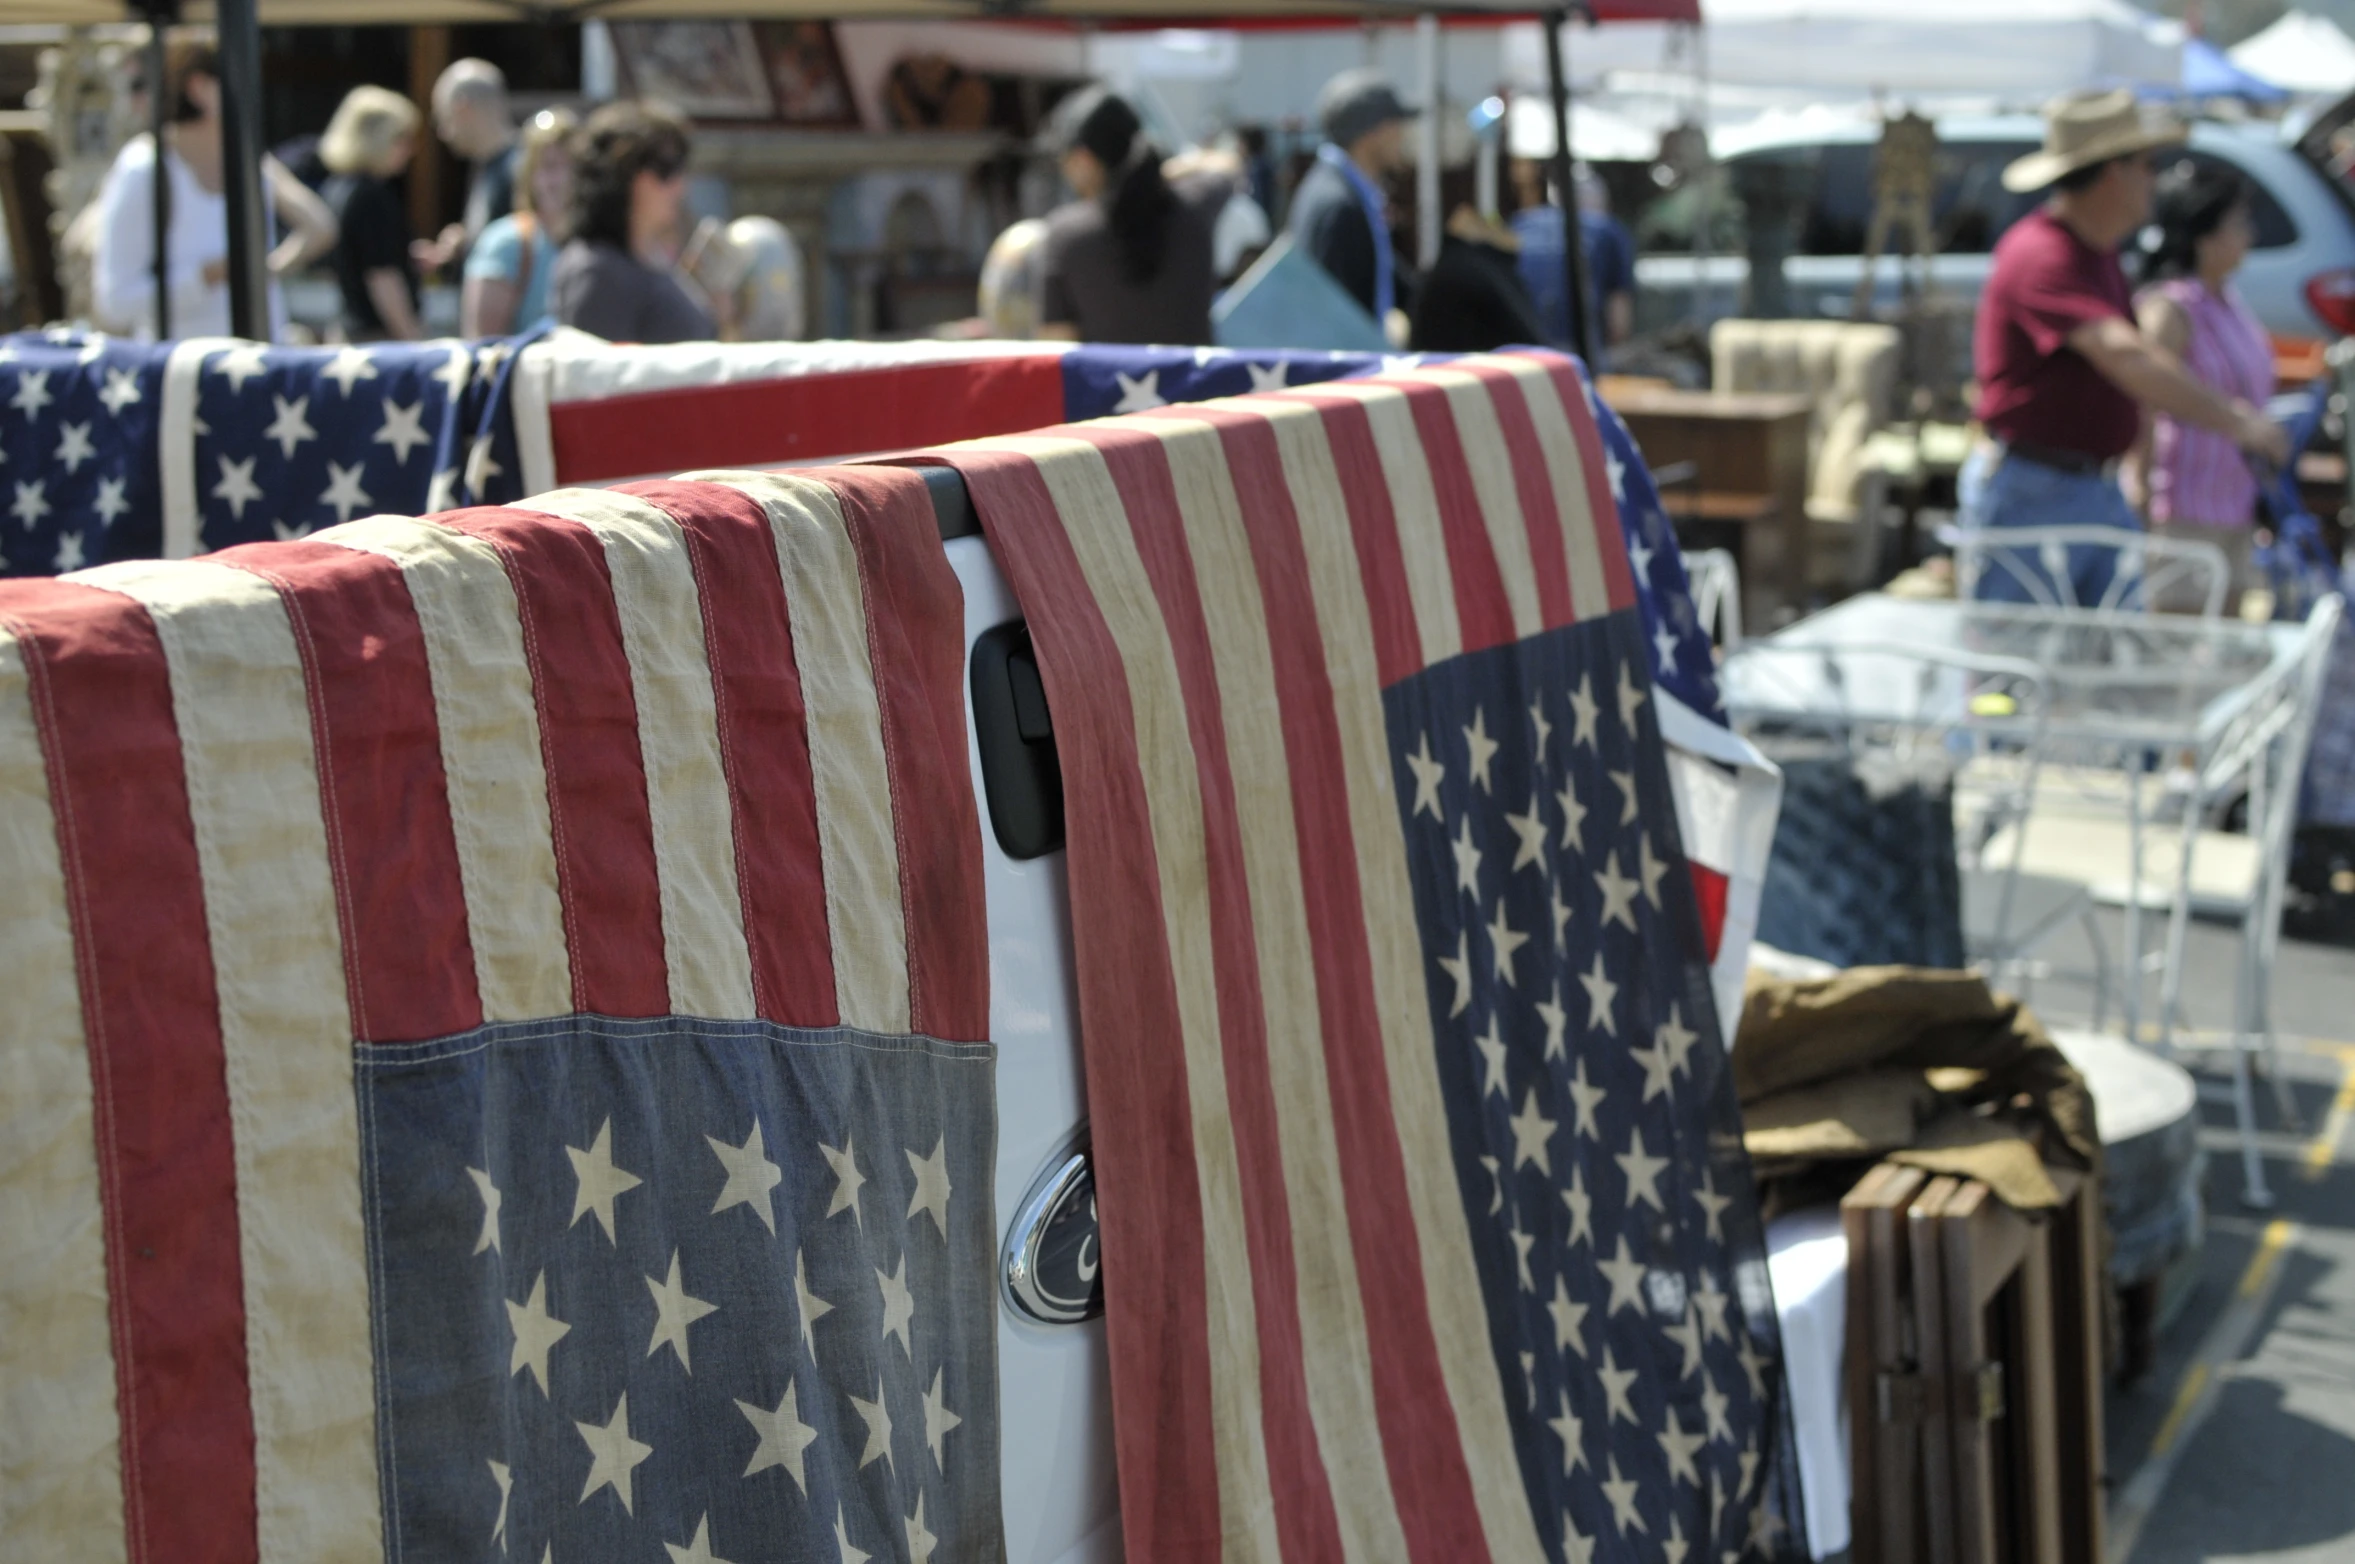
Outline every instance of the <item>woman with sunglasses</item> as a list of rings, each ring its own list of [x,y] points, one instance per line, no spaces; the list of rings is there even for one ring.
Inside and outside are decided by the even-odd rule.
[[[623,102],[606,105],[590,116],[574,139],[570,235],[556,263],[550,289],[556,320],[616,342],[663,343],[713,339],[714,318],[684,287],[676,271],[689,149],[686,124],[669,109],[649,103]]]

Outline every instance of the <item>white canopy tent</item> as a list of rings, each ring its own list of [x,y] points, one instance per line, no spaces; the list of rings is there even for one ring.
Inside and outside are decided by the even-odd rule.
[[[2294,9],[2268,27],[2226,52],[2235,65],[2292,93],[2337,95],[2355,89],[2355,39],[2328,18]]]

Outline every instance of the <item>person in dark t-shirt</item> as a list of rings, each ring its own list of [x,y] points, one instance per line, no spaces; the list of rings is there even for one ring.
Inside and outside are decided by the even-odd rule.
[[[1512,229],[1487,221],[1467,206],[1458,208],[1449,220],[1438,257],[1420,282],[1411,345],[1417,352],[1485,352],[1516,344],[1537,344],[1545,339],[1545,328],[1517,266],[1516,237]]]
[[[447,225],[434,239],[418,241],[414,251],[419,265],[431,272],[462,261],[487,224],[514,211],[519,136],[503,73],[488,61],[468,57],[449,64],[436,80],[432,101],[436,133],[452,152],[471,166],[463,222]]]
[[[1318,114],[1325,140],[1293,195],[1288,221],[1290,235],[1386,330],[1392,309],[1413,311],[1414,275],[1395,251],[1382,182],[1406,163],[1404,128],[1414,113],[1379,72],[1355,69],[1336,76],[1320,91]]]
[[[636,102],[618,102],[600,108],[583,124],[573,143],[574,175],[569,238],[558,257],[551,282],[551,305],[558,321],[618,342],[654,344],[715,339],[713,314],[683,287],[674,267],[690,146],[684,124],[665,109]]]
[[[2151,152],[2185,139],[2180,125],[2146,120],[2131,91],[2070,93],[2047,107],[2045,148],[2007,167],[2002,182],[2017,193],[2052,187],[2050,201],[2012,226],[1997,245],[1975,325],[1975,364],[1981,388],[1976,414],[1993,443],[1972,455],[1960,483],[1965,529],[2099,524],[2138,531],[2141,524],[2117,483],[2118,461],[2137,440],[2145,407],[2227,436],[2244,450],[2277,463],[2287,456],[2286,438],[2260,409],[2218,395],[2139,331],[2117,248],[2149,221],[2154,180]],[[1977,584],[1981,598],[2021,601],[2048,594],[2082,603],[2098,602],[2111,585],[2114,550],[2072,548],[2069,591],[2025,578],[2043,567],[2010,556]]]
[[[1232,191],[1224,181],[1208,175],[1173,184],[1164,175],[1161,157],[1128,102],[1097,86],[1073,94],[1056,107],[1047,136],[1078,199],[1049,214],[1041,266],[1041,336],[1096,342],[1204,345],[1211,341],[1210,307],[1216,290],[1213,234],[1216,213]]]
[[[413,157],[421,117],[408,99],[380,87],[361,86],[348,93],[321,138],[318,157],[327,175],[320,194],[339,222],[339,240],[331,258],[342,296],[341,328],[350,342],[423,337],[407,210],[393,184]]]

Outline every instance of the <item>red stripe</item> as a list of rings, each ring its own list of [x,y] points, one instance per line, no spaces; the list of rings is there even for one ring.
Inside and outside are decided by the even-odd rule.
[[[619,1016],[659,1016],[669,1009],[659,890],[633,686],[604,553],[593,533],[575,522],[514,508],[480,508],[446,513],[433,519],[495,545],[514,586],[538,705],[553,841],[577,1010]]]
[[[966,725],[962,592],[941,544],[929,493],[919,474],[901,467],[831,469],[822,476],[838,495],[859,560],[866,601],[870,654],[888,758],[909,962],[912,1031],[949,1040],[980,1040],[989,1037],[987,919],[982,880],[978,808],[973,792]]]
[[[701,468],[813,462],[1021,431],[1059,422],[1065,417],[1061,356],[1043,354],[852,370],[710,385],[697,385],[556,403],[548,414],[556,477],[560,483],[585,483]]]
[[[1518,638],[1496,558],[1445,390],[1429,382],[1382,382],[1406,395],[1421,439],[1438,506],[1463,636],[1463,652],[1471,653],[1514,642]]]
[[[1100,449],[1116,486],[1171,644],[1200,786],[1209,918],[1228,1112],[1233,1127],[1260,1360],[1261,1415],[1279,1545],[1288,1559],[1339,1559],[1341,1551],[1337,1514],[1308,1403],[1289,1206],[1235,785],[1226,750],[1223,708],[1211,646],[1165,447],[1150,429],[1091,423],[1069,431]]]
[[[1218,426],[1248,532],[1261,591],[1289,765],[1296,845],[1317,986],[1328,1089],[1370,1352],[1373,1391],[1392,1491],[1411,1558],[1431,1564],[1472,1564],[1489,1556],[1430,1317],[1401,1147],[1397,1139],[1351,818],[1343,747],[1305,548],[1273,427],[1256,414],[1198,409],[1189,412]]]
[[[1688,860],[1688,866],[1702,922],[1707,958],[1713,963],[1720,952],[1727,913],[1730,885],[1727,875],[1695,861]]]
[[[374,1044],[446,1037],[482,1024],[463,884],[441,757],[437,711],[424,639],[401,567],[391,559],[329,544],[305,542],[242,546],[212,556],[214,562],[243,568],[271,582],[281,594],[304,666],[318,760],[321,801],[340,918],[351,1011],[357,1040]]]
[[[983,450],[943,455],[962,474],[1019,599],[1030,607],[1029,626],[1056,726],[1066,787],[1070,903],[1097,911],[1072,929],[1082,1025],[1088,1040],[1087,1082],[1105,1266],[1120,1279],[1107,1312],[1122,1530],[1130,1555],[1144,1561],[1215,1560],[1222,1555],[1223,1529],[1211,1402],[1203,1225],[1181,1028],[1162,908],[1160,874],[1137,755],[1136,720],[1113,642],[1035,463],[1018,453]]]
[[[1532,353],[1524,355],[1544,365],[1554,382],[1579,449],[1592,524],[1604,570],[1610,607],[1615,610],[1635,606],[1636,594],[1617,502],[1609,481],[1606,455],[1581,372],[1575,362],[1557,353]]]
[[[1286,399],[1308,403],[1319,410],[1333,457],[1372,623],[1379,683],[1385,687],[1422,671],[1424,660],[1393,507],[1366,408],[1352,396],[1310,391],[1284,394]]]
[[[1512,374],[1493,365],[1470,364],[1462,366],[1482,381],[1496,412],[1509,459],[1528,538],[1543,624],[1550,629],[1572,624],[1576,617],[1563,529],[1542,448],[1521,385]]]
[[[792,641],[790,615],[769,514],[755,498],[719,484],[662,481],[628,486],[624,491],[661,508],[681,524],[698,589],[714,695],[722,762],[730,792],[740,893],[758,1015],[785,1025],[834,1027],[839,1017],[804,697]]]
[[[202,882],[164,651],[147,612],[121,595],[70,582],[0,582],[0,617],[19,637],[44,748],[64,870],[91,1069],[119,1407],[126,1532],[131,1564],[227,1564],[256,1557],[254,1441],[246,1367],[239,1218],[228,1095]]]

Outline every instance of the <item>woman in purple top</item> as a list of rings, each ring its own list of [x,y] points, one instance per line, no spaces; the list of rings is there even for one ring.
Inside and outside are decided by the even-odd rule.
[[[2274,362],[2267,334],[2231,282],[2255,239],[2249,192],[2243,177],[2227,168],[2184,161],[2169,169],[2157,184],[2153,227],[2146,242],[2137,314],[2144,334],[2174,355],[2203,383],[2224,397],[2262,408],[2275,387]],[[2154,413],[2128,467],[2128,489],[2159,534],[2218,545],[2231,563],[2227,613],[2247,586],[2258,484],[2242,451],[2229,438],[2162,413]]]

